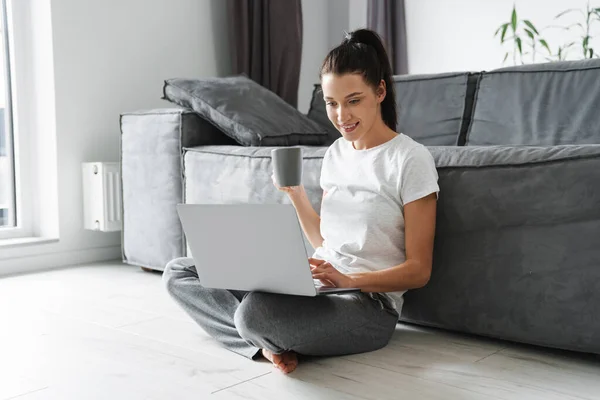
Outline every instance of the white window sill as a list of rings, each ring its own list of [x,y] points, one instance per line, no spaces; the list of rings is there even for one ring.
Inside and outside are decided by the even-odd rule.
[[[0,239],[0,247],[1,249],[16,247],[34,245],[53,243],[59,242],[59,238],[43,237],[27,237],[23,238]]]

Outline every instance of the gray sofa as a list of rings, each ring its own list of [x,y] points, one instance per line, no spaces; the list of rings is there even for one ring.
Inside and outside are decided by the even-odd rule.
[[[437,163],[440,188],[432,277],[427,287],[406,292],[401,321],[531,344],[600,354],[600,149],[600,59],[504,68],[488,72],[395,76],[400,130],[428,147]],[[270,147],[242,147],[206,120],[185,107],[125,113],[121,117],[122,143],[123,227],[123,262],[161,271],[169,260],[186,254],[185,239],[174,208],[177,203],[287,203],[286,196],[272,187]],[[314,208],[319,211],[322,192],[318,183],[325,146],[304,146],[304,184]],[[308,117],[330,131],[330,142],[339,136],[327,123],[324,106],[316,85]]]

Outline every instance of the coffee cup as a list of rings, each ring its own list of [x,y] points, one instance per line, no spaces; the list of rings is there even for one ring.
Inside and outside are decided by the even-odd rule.
[[[271,154],[273,166],[273,172],[275,181],[279,187],[284,187],[297,186],[301,185],[302,179],[302,147],[282,147],[271,150]]]

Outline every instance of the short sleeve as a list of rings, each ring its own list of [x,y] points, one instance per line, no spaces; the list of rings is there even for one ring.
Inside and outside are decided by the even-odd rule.
[[[417,146],[410,151],[403,162],[400,180],[400,195],[403,205],[427,196],[432,193],[436,193],[437,197],[439,192],[438,179],[438,175],[434,160],[428,149],[424,146]]]
[[[331,149],[331,147],[329,147],[326,151],[323,158],[322,162],[320,175],[319,180],[319,184],[321,188],[324,192],[328,190],[325,180],[326,176],[325,175],[328,171],[329,165],[329,161]]]

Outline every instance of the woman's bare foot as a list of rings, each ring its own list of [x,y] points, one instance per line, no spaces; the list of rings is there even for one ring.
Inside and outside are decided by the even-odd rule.
[[[276,367],[286,374],[291,372],[295,370],[297,366],[298,362],[297,355],[293,352],[287,352],[280,354],[275,354],[266,349],[262,349],[262,355],[267,359],[273,363]]]

